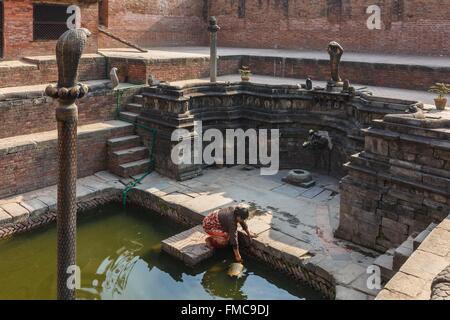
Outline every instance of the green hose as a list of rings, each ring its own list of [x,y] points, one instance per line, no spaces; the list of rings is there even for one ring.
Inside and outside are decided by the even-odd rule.
[[[116,119],[126,122],[131,123],[137,128],[139,128],[149,132],[151,132],[152,136],[151,141],[151,146],[149,149],[149,169],[139,178],[135,180],[130,184],[126,186],[122,193],[122,201],[123,207],[126,207],[127,195],[130,191],[146,177],[154,171],[155,165],[155,156],[154,151],[156,143],[156,138],[157,130],[144,125],[133,122],[127,119],[120,116],[120,101],[124,91],[127,89],[138,88],[146,87],[146,85],[137,85],[133,86],[127,87],[115,90],[116,94]]]

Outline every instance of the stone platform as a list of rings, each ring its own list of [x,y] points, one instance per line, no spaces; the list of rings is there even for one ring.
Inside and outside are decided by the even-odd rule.
[[[379,86],[368,86],[361,83],[351,83],[357,89],[366,90],[370,92],[375,96],[385,98],[421,101],[425,104],[429,104],[434,110],[434,102],[435,94],[427,92],[429,91],[394,88]],[[276,77],[268,75],[260,75],[256,74],[251,76],[251,82],[257,84],[280,85],[290,85],[305,84],[306,79],[302,78],[298,78]],[[201,83],[208,83],[210,78],[206,78],[183,80],[170,82],[171,85],[176,86],[183,86],[188,84]],[[240,81],[240,76],[237,74],[232,74],[230,75],[223,75],[218,77],[218,81],[229,82],[233,82]],[[328,81],[313,81],[313,86],[317,86],[326,87]]]
[[[366,85],[419,90],[427,90],[434,82],[441,82],[450,69],[450,59],[446,57],[434,57],[403,55],[360,53],[346,52],[342,58],[341,69],[341,75],[352,82]],[[124,48],[110,49],[100,49],[99,52],[107,58],[111,66],[117,66],[121,70],[129,70],[123,76],[133,81],[146,81],[146,74],[151,73],[159,79],[169,81],[205,77],[209,76],[209,47],[154,47],[143,53],[133,49]],[[329,78],[329,56],[325,50],[316,51],[277,49],[232,48],[220,47],[218,51],[219,58],[218,65],[218,75],[237,74],[239,68],[243,65],[249,66],[253,74],[279,77],[298,78],[311,77],[314,81],[321,80],[326,82]]]
[[[207,234],[203,230],[201,225],[199,225],[162,241],[162,250],[171,255],[179,259],[189,266],[192,267],[198,264],[213,255],[214,250],[207,246],[205,240],[207,238]]]

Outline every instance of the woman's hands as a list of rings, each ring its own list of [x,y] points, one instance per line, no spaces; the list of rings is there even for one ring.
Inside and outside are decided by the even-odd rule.
[[[233,249],[235,257],[236,262],[240,263],[244,263],[243,262],[242,258],[238,249]]]

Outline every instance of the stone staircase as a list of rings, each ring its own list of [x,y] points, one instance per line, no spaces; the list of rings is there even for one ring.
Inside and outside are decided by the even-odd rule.
[[[386,283],[396,274],[412,254],[420,245],[436,226],[436,223],[431,223],[427,228],[420,233],[412,235],[397,248],[388,250],[385,254],[381,255],[375,259],[374,264],[380,267],[382,281]]]
[[[149,157],[149,149],[143,145],[141,137],[137,135],[128,135],[120,137],[107,140],[108,160],[108,170],[116,175],[127,178],[144,173],[149,169],[150,160]],[[119,115],[119,119],[129,122],[135,123],[142,107],[142,95],[135,95],[132,102],[125,105]]]
[[[133,100],[133,102],[127,104],[122,107],[122,111],[119,114],[120,119],[123,120],[134,123],[136,122],[137,118],[141,112],[142,108],[143,98],[143,96],[138,94],[139,95],[134,95]]]

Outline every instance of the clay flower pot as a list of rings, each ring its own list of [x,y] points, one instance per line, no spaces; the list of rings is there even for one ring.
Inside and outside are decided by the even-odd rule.
[[[439,110],[445,110],[447,103],[447,99],[445,98],[436,98],[435,100],[434,98],[436,109]]]
[[[447,103],[446,94],[447,96],[450,92],[450,84],[442,83],[437,83],[430,87],[429,92],[435,93],[438,94],[438,97],[434,99],[437,110],[445,110],[445,108]]]

